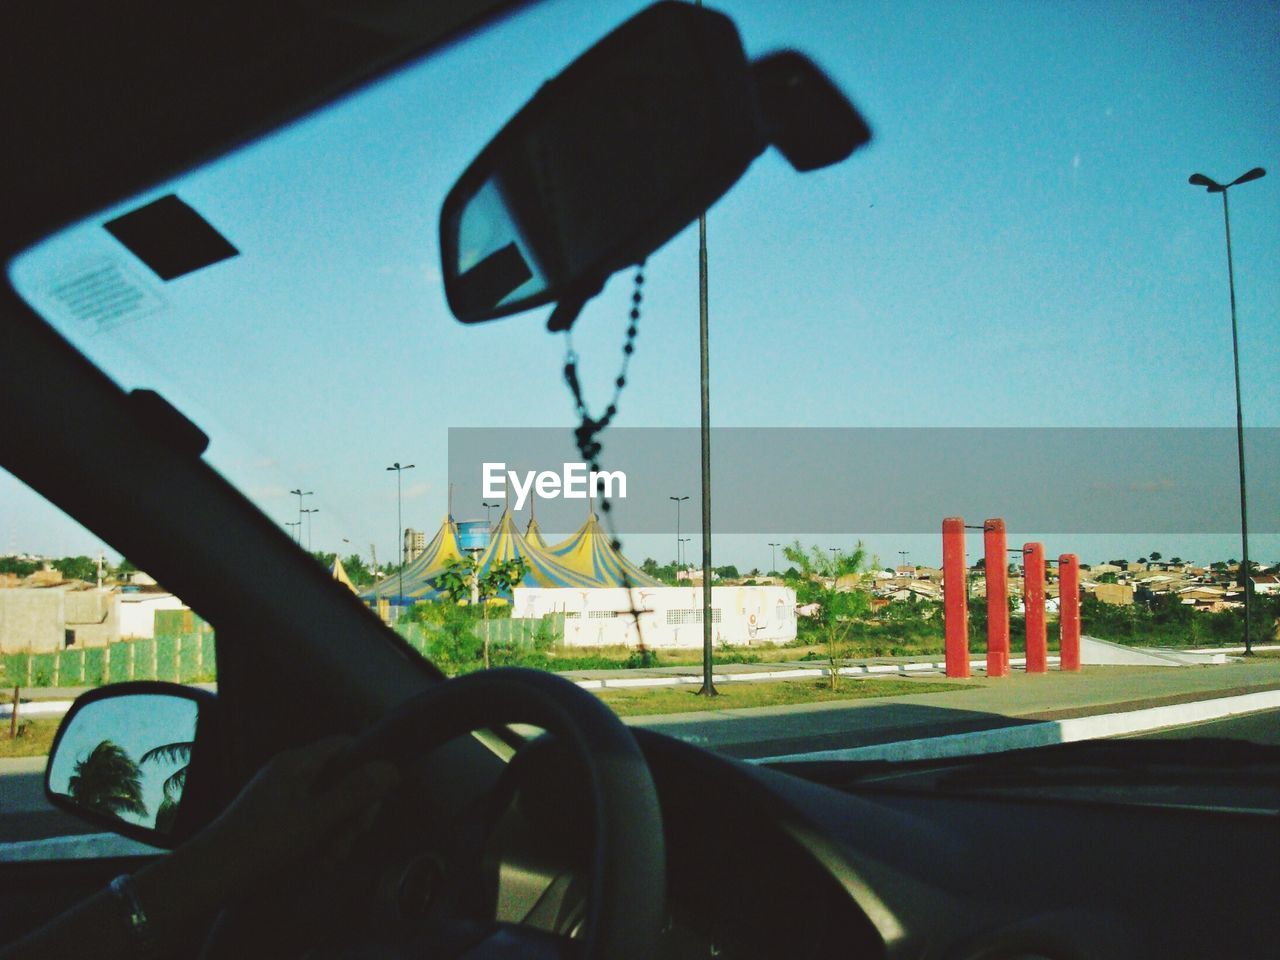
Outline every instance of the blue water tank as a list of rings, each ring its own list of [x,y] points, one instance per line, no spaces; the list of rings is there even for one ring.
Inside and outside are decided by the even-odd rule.
[[[487,548],[490,539],[488,522],[484,520],[466,520],[457,522],[458,540],[460,550],[464,553],[470,550]]]

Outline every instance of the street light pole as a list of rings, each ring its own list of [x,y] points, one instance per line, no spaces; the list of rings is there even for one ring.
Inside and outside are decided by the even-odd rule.
[[[301,511],[307,515],[308,550],[309,553],[312,549],[312,517],[315,513],[320,512],[318,508],[308,508]]]
[[[772,549],[772,564],[770,574],[773,575],[777,573],[776,554],[776,549],[781,543],[769,542],[768,544]]]
[[[1229,281],[1237,430],[1237,443],[1241,523],[1242,559],[1239,578],[1244,597],[1244,644],[1246,657],[1252,655],[1250,622],[1251,606],[1250,598],[1251,590],[1250,566],[1248,552],[1247,498],[1238,336],[1237,314],[1227,192],[1230,187],[1264,177],[1265,170],[1257,166],[1229,183],[1221,184],[1202,174],[1193,174],[1187,182],[1196,186],[1204,186],[1209,193],[1217,192],[1222,194]]]
[[[398,572],[398,606],[403,608],[403,571],[406,552],[403,540],[402,505],[402,489],[401,476],[403,471],[413,469],[415,465],[411,464],[401,466],[400,462],[395,462],[385,470],[397,472],[397,515],[398,529],[397,536],[400,542],[401,550],[401,559]]]
[[[297,495],[299,500],[298,509],[298,520],[296,524],[297,532],[297,542],[301,546],[301,532],[303,508],[303,497],[313,495],[313,491],[303,491],[300,487],[289,492],[292,494]]]
[[[682,566],[681,545],[682,541],[680,535],[681,530],[680,521],[680,504],[690,498],[687,496],[669,496],[668,499],[675,502],[676,506],[676,519],[677,551],[676,564],[677,570]]]
[[[490,510],[501,505],[482,501],[482,507],[486,509],[486,526],[489,533],[492,534],[491,514]]]

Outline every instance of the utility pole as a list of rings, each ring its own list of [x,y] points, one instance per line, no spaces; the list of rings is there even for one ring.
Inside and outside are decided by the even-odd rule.
[[[698,694],[711,697],[718,695],[713,684],[712,609],[711,578],[712,574],[710,442],[708,280],[706,226],[705,212],[699,216],[699,343],[700,349],[701,449],[702,551],[703,586],[703,683]],[[702,0],[698,0],[698,7],[702,8]]]
[[[713,684],[712,577],[710,444],[708,284],[705,213],[699,217],[699,280],[701,435],[702,562],[703,580],[703,683],[698,694],[713,697],[719,695]]]
[[[1251,580],[1248,547],[1247,499],[1246,488],[1244,442],[1236,302],[1227,192],[1229,188],[1265,176],[1265,169],[1258,167],[1248,171],[1228,184],[1219,184],[1201,173],[1193,174],[1187,182],[1196,186],[1203,186],[1211,193],[1222,193],[1229,284],[1235,391],[1241,528],[1242,560],[1239,570],[1239,582],[1244,595],[1244,644],[1246,657],[1252,655],[1250,620],[1251,606]]]
[[[401,479],[403,471],[415,468],[415,464],[402,465],[397,461],[390,466],[386,467],[386,471],[395,471],[397,479],[397,521],[398,525],[397,538],[400,543],[401,560],[398,569],[399,576],[398,593],[398,606],[403,608],[403,569],[405,562],[404,558],[406,554],[403,539],[402,506],[402,483]]]
[[[681,568],[682,564],[681,540],[680,509],[681,503],[690,499],[686,496],[669,496],[668,499],[675,502],[676,506],[676,524],[677,546],[676,566],[677,570]]]
[[[309,553],[312,549],[312,516],[316,513],[320,512],[318,508],[306,508],[301,512],[307,515],[307,548]]]
[[[303,491],[300,487],[289,492],[298,496],[298,520],[296,525],[297,535],[297,542],[301,546],[301,533],[303,509],[303,497],[313,495],[313,491]]]

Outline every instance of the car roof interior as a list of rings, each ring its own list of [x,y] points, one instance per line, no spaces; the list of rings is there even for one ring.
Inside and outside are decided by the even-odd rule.
[[[218,670],[235,754],[225,760],[244,776],[282,743],[300,742],[325,731],[354,729],[439,677],[439,673],[334,582],[245,498],[202,460],[204,434],[154,392],[122,390],[50,328],[6,285],[0,305],[8,348],[0,351],[0,399],[10,423],[0,434],[0,465],[125,554],[164,575],[166,585],[219,628]],[[5,187],[0,215],[6,259],[52,231],[162,179],[232,150],[413,58],[431,51],[522,5],[510,0],[454,0],[446,2],[303,0],[258,5],[244,0],[194,6],[135,0],[107,7],[56,0],[7,4],[0,14],[5,90],[5,129],[24,131],[0,156]],[[273,690],[261,663],[264,656],[302,682]],[[236,723],[252,724],[257,736],[237,735]],[[493,763],[462,763],[490,775]],[[494,755],[460,743],[473,757]]]
[[[109,5],[82,4],[71,0],[26,0],[5,4],[0,14],[4,51],[0,66],[4,87],[21,95],[6,97],[4,129],[24,132],[0,157],[5,192],[1,216],[10,253],[71,220],[238,145],[417,55],[459,36],[523,4],[514,0],[438,0],[429,4],[407,0],[282,0],[266,4],[240,0],[202,4],[174,4],[153,0],[129,0]]]

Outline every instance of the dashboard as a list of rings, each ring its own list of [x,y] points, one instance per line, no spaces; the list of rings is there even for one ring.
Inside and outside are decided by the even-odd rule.
[[[838,789],[710,753],[642,729],[637,734],[657,784],[666,832],[669,919],[666,957],[793,958],[931,957],[982,960],[1273,956],[1267,899],[1276,890],[1278,835],[1274,817],[1088,803],[941,795],[909,787]],[[562,758],[534,746],[511,764],[507,814],[493,837],[498,914],[571,932],[582,912],[587,809],[565,799],[584,796]]]

